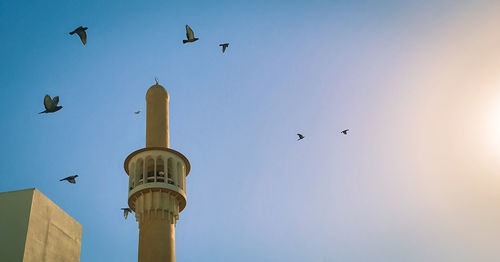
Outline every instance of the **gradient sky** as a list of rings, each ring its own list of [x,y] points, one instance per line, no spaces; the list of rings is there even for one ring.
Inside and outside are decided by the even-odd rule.
[[[138,225],[133,216],[124,221],[120,208],[126,206],[128,178],[122,167],[127,154],[145,146],[145,114],[132,114],[139,109],[145,110],[145,94],[157,76],[170,95],[170,147],[183,153],[193,166],[187,180],[188,203],[176,226],[176,258],[180,262],[269,261],[362,261],[498,261],[500,257],[500,52],[500,1],[169,1],[46,1],[4,0],[0,2],[0,79],[2,95],[0,106],[0,192],[36,187],[83,226],[81,261],[137,261]],[[44,94],[60,95],[61,112],[41,115]],[[80,25],[89,27],[87,46],[68,33]],[[199,41],[184,46],[185,24],[191,25]],[[81,175],[75,185],[57,180],[75,173]],[[230,42],[228,50],[222,55],[218,43]],[[349,136],[340,135],[339,130],[350,128]],[[296,142],[298,131],[307,138]]]

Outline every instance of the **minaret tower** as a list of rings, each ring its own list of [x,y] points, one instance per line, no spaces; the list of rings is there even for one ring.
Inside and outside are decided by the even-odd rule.
[[[129,177],[128,205],[134,212],[139,225],[139,243],[138,262],[175,262],[175,228],[176,222],[179,218],[179,213],[185,208],[187,200],[186,195],[186,177],[190,170],[190,164],[187,158],[180,153],[169,148],[169,123],[168,110],[169,96],[166,90],[156,80],[156,84],[150,87],[146,94],[147,111],[146,124],[146,147],[131,153],[124,162],[124,168]]]

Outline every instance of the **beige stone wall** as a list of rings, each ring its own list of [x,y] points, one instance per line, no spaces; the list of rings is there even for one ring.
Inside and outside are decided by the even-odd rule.
[[[0,252],[1,256],[0,261],[18,262],[23,260],[24,248],[28,227],[30,210],[32,201],[33,189],[25,189],[27,190],[22,190],[0,193]]]
[[[49,199],[36,189],[0,193],[0,206],[1,210],[23,209],[23,212],[15,212],[5,213],[4,211],[0,217],[4,217],[1,224],[0,239],[2,246],[5,250],[0,249],[2,255],[2,261],[17,262],[17,261],[28,262],[78,262],[80,257],[82,226]],[[24,241],[17,241],[13,242],[9,239],[17,239],[22,237]],[[7,237],[3,234],[4,230],[9,233]],[[2,200],[5,196],[9,196],[5,198],[8,202]],[[6,257],[10,258],[3,260]]]
[[[67,214],[39,191],[35,189],[33,198],[26,242],[23,262],[54,262],[73,261],[78,262],[80,257],[82,226],[75,220]]]

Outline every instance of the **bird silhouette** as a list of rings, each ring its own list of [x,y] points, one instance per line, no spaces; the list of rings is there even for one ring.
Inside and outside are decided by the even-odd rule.
[[[123,209],[125,219],[127,219],[128,215],[128,214],[134,212],[129,208],[121,208],[122,211]]]
[[[76,182],[75,180],[78,175],[73,175],[75,176],[69,176],[65,178],[59,180],[62,181],[66,180],[70,183],[75,184]]]
[[[183,44],[190,42],[194,42],[198,40],[200,38],[195,38],[194,35],[194,33],[192,29],[187,25],[186,26],[186,32],[187,40],[183,40]]]
[[[222,47],[222,53],[224,53],[229,44],[230,43],[223,43],[225,44],[220,44],[218,45]]]
[[[59,97],[57,96],[56,96],[53,98],[51,98],[47,93],[44,98],[44,106],[46,110],[39,113],[39,114],[46,113],[52,113],[57,111],[61,109],[63,107],[61,106],[57,106],[57,105],[59,101]]]
[[[340,132],[343,133],[341,134],[347,135],[347,133],[349,130],[350,129],[346,129]]]
[[[138,114],[141,113],[141,110],[137,110],[139,111],[134,112],[134,114]]]
[[[297,134],[299,138],[296,140],[300,140],[304,138],[305,137],[301,134]]]
[[[85,45],[87,41],[87,35],[85,31],[89,28],[88,27],[84,27],[80,26],[73,31],[68,34],[72,35],[76,33],[77,33],[81,40],[83,44],[84,45]]]

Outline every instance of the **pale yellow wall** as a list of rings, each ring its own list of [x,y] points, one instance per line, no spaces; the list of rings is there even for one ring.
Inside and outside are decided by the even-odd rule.
[[[26,240],[26,236],[28,228],[29,217],[33,192],[34,189],[25,189],[27,190],[22,190],[0,193],[0,261],[4,261],[15,262],[22,261],[24,252],[24,245]]]
[[[67,214],[39,191],[35,189],[33,197],[30,219],[23,262],[45,262],[80,261],[80,256],[82,226],[75,220]]]
[[[2,211],[0,217],[0,261],[18,262],[79,262],[80,256],[82,226],[49,199],[36,189],[30,189],[18,191],[0,193],[0,207]]]

